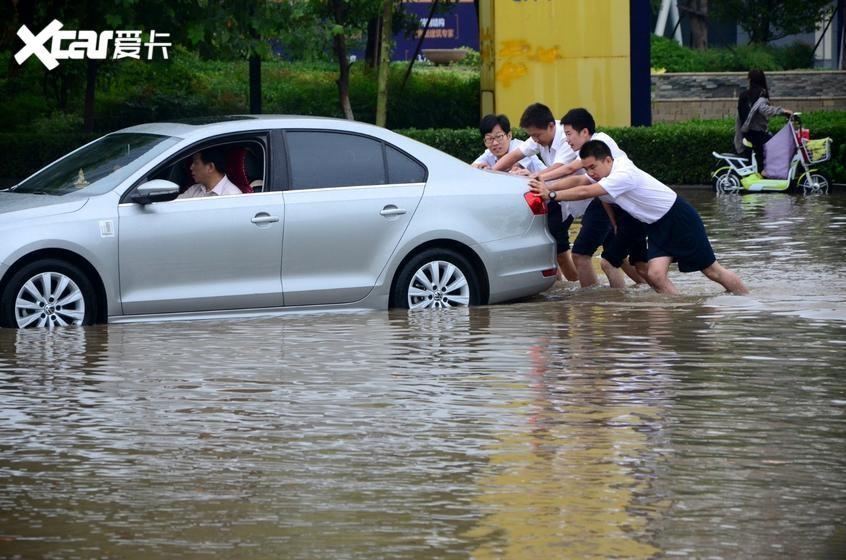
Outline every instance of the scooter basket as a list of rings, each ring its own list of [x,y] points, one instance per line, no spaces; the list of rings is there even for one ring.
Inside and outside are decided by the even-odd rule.
[[[829,160],[831,156],[831,138],[822,138],[824,139],[806,140],[803,143],[808,163],[820,163]]]

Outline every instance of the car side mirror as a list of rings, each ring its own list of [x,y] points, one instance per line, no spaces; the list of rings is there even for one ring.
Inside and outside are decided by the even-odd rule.
[[[144,183],[138,186],[130,197],[132,201],[138,204],[144,205],[156,202],[161,202],[173,200],[177,198],[179,194],[179,186],[175,183],[167,180],[159,179],[155,179]]]

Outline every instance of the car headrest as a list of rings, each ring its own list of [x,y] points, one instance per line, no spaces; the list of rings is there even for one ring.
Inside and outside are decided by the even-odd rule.
[[[247,177],[250,182],[263,179],[264,171],[261,158],[255,154],[252,150],[247,150],[245,161],[245,172]]]
[[[245,194],[254,192],[247,175],[245,159],[248,152],[246,148],[240,147],[229,150],[226,154],[225,160],[226,170],[226,175],[230,181],[238,187]]]

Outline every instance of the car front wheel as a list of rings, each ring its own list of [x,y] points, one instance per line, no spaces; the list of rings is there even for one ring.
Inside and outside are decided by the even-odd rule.
[[[409,260],[403,267],[392,290],[392,306],[411,309],[442,308],[476,305],[480,304],[480,290],[477,275],[473,267],[464,256],[450,249],[428,249]]]
[[[0,296],[0,321],[4,327],[31,328],[46,328],[51,329],[58,326],[79,325],[89,325],[94,322],[96,315],[95,293],[91,283],[82,271],[70,263],[55,259],[44,259],[27,264],[13,275]]]

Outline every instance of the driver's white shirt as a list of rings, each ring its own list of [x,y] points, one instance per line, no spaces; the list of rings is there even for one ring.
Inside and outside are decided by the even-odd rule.
[[[213,189],[207,191],[205,186],[199,183],[191,186],[182,194],[178,197],[179,199],[188,198],[242,194],[241,191],[236,185],[234,185],[225,174],[222,179],[217,183]]]

